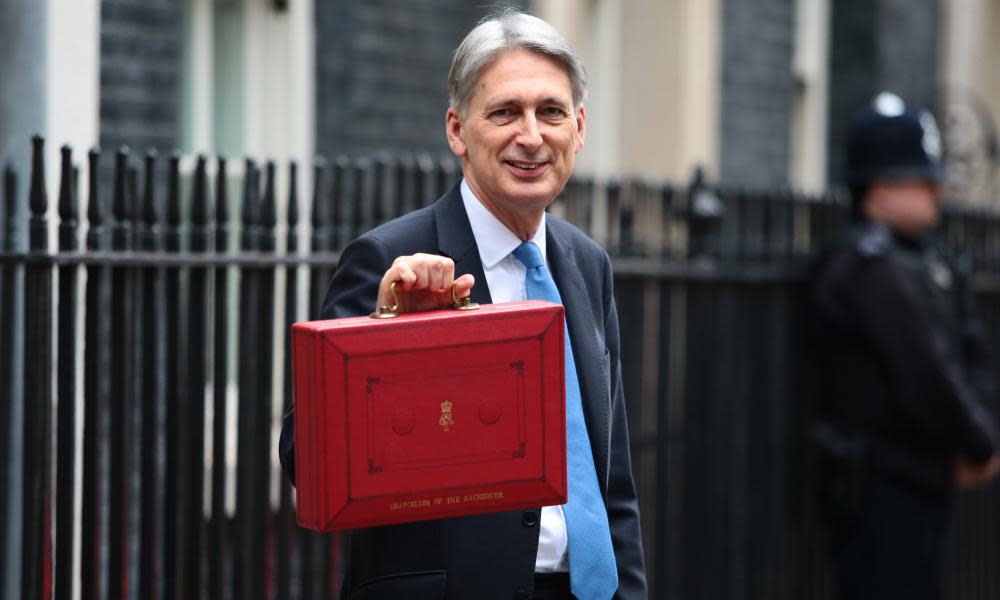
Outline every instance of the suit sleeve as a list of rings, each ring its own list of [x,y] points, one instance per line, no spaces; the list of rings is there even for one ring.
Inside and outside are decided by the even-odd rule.
[[[860,319],[862,327],[883,359],[896,401],[911,426],[917,428],[943,445],[976,461],[985,461],[996,451],[998,435],[995,421],[982,402],[979,393],[963,366],[962,351],[941,329],[931,322],[914,297],[914,293],[895,267],[891,256],[882,255],[857,261],[850,285],[841,288],[849,305]]]
[[[610,356],[611,378],[610,382],[611,400],[611,416],[607,503],[608,517],[619,577],[619,586],[615,599],[646,599],[647,592],[638,504],[631,466],[629,435],[621,374],[620,345],[617,311],[614,299],[610,260],[605,256],[604,283],[606,312],[605,317],[605,340]]]
[[[324,300],[319,318],[324,319],[358,316],[370,313],[374,308],[377,298],[379,284],[383,275],[390,265],[394,257],[389,257],[387,249],[378,239],[371,237],[361,237],[350,243],[343,251]],[[291,483],[295,484],[294,437],[294,403],[284,416],[279,442],[279,459],[285,473]]]

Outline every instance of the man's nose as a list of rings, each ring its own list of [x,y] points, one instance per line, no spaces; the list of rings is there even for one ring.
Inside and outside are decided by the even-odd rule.
[[[516,140],[517,145],[529,150],[534,150],[541,146],[542,142],[542,137],[540,133],[538,122],[533,113],[527,113],[525,117],[522,121],[520,130]]]

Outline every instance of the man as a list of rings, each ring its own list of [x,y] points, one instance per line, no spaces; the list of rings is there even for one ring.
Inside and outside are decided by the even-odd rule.
[[[400,311],[425,310],[450,305],[452,283],[458,295],[483,303],[533,298],[562,300],[567,320],[567,427],[569,502],[563,506],[359,530],[352,533],[344,593],[347,598],[410,598],[487,599],[533,598],[644,598],[646,594],[637,502],[631,472],[628,435],[619,360],[619,337],[610,263],[606,252],[574,227],[545,213],[545,209],[563,189],[585,137],[585,76],[582,64],[566,40],[545,21],[510,10],[479,23],[456,50],[449,78],[450,107],[445,117],[448,145],[462,162],[463,181],[431,206],[385,224],[353,241],[344,251],[324,303],[323,318],[366,315],[377,305],[390,304],[390,283],[398,281]],[[285,420],[280,447],[284,469],[294,479],[291,414]]]
[[[811,283],[813,337],[819,420],[815,432],[824,469],[823,499],[830,519],[833,551],[839,569],[842,596],[846,599],[934,599],[942,597],[942,566],[953,490],[975,488],[989,482],[999,469],[997,424],[983,403],[995,393],[990,368],[982,342],[982,328],[972,315],[969,286],[964,273],[945,259],[930,236],[940,214],[942,172],[938,131],[929,112],[908,111],[900,97],[884,92],[855,122],[848,140],[848,168],[855,221],[843,237],[818,261]]]

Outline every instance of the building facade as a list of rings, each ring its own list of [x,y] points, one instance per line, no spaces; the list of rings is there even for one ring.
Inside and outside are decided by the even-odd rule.
[[[953,196],[996,210],[1000,188],[997,125],[1000,120],[1000,73],[992,59],[1000,54],[1000,3],[988,0],[525,0],[515,3],[551,21],[579,49],[589,69],[588,134],[577,172],[603,180],[634,178],[685,183],[700,166],[711,181],[733,188],[823,190],[842,182],[843,133],[852,113],[881,89],[892,89],[912,103],[934,108],[942,125]],[[100,145],[107,153],[127,145],[135,152],[174,152],[310,162],[313,156],[383,152],[448,154],[443,128],[447,104],[446,77],[453,50],[467,30],[492,7],[460,0],[38,0],[0,0],[0,161],[27,173],[31,134],[45,135],[51,166],[61,144],[70,144],[82,166],[86,149]],[[0,561],[16,560],[19,530],[3,531]],[[0,433],[3,453],[22,446],[19,427]],[[20,472],[1,473],[6,490],[20,489]],[[16,577],[3,581],[0,597],[17,597]],[[20,514],[18,493],[4,508],[11,516]],[[308,168],[301,170],[300,189],[310,189]],[[19,404],[14,402],[8,424],[19,423]],[[22,178],[17,195],[26,197],[28,183]],[[80,169],[80,189],[86,189],[86,169]],[[49,169],[49,191],[59,174]]]
[[[43,132],[56,145],[146,148],[305,160],[316,154],[370,154],[378,151],[448,153],[442,130],[448,63],[461,36],[492,7],[449,0],[358,2],[301,0],[3,0],[0,4],[0,70],[6,83],[0,91],[0,158],[25,164],[28,135]],[[989,0],[843,0],[627,0],[538,0],[513,3],[553,22],[582,52],[591,78],[588,140],[579,162],[580,171],[601,178],[634,176],[685,181],[697,165],[722,184],[750,188],[790,187],[817,191],[841,182],[843,131],[853,112],[879,90],[892,89],[911,103],[934,108],[946,128],[953,123],[963,179],[977,178],[968,191],[980,198],[996,193],[996,122],[1000,107],[1000,74],[989,66],[999,38],[1000,10]]]

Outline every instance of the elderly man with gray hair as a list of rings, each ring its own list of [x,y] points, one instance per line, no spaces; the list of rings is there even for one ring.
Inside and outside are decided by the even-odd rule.
[[[619,333],[608,254],[579,230],[544,211],[565,186],[586,135],[586,78],[582,63],[564,37],[542,19],[508,9],[479,23],[457,48],[449,77],[450,106],[445,117],[449,147],[461,161],[463,180],[433,205],[384,224],[353,241],[344,251],[324,303],[322,318],[356,317],[390,301],[390,284],[395,281],[400,311],[419,311],[449,306],[454,292],[480,303],[533,299],[562,302],[566,318],[566,428],[569,493],[566,505],[365,529],[352,532],[343,597],[354,599],[503,599],[520,598],[635,599],[647,597],[638,510],[630,462],[628,433],[621,375]],[[294,482],[292,413],[285,420],[280,447],[283,467]]]

